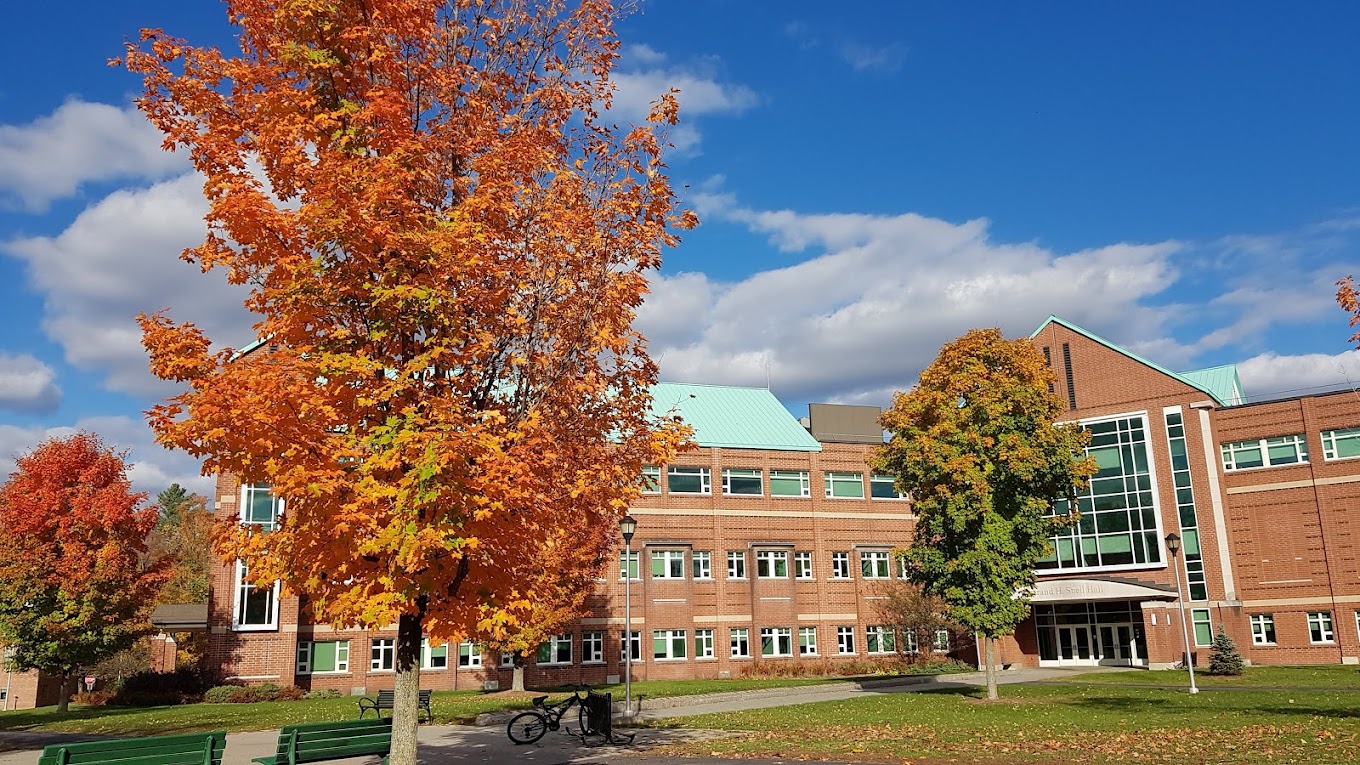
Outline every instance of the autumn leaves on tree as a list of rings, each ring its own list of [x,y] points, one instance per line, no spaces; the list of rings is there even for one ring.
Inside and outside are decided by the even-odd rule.
[[[612,539],[578,536],[584,528],[611,527],[636,493],[641,467],[666,461],[685,433],[651,416],[649,391],[657,372],[631,322],[663,248],[694,220],[677,210],[661,159],[662,131],[677,118],[673,95],[661,95],[646,125],[620,129],[600,115],[613,99],[609,74],[617,54],[612,3],[404,0],[230,0],[242,50],[232,56],[151,30],[127,52],[126,66],[146,77],[141,106],[172,148],[186,150],[206,182],[208,237],[184,257],[251,287],[248,303],[266,347],[237,361],[196,328],[157,314],[141,318],[154,373],[186,389],[150,414],[158,440],[202,459],[206,470],[270,484],[287,507],[274,532],[224,531],[217,549],[245,560],[257,584],[278,580],[316,605],[318,618],[338,624],[399,625],[393,763],[412,762],[420,638],[507,638],[531,618],[536,602],[560,602],[561,579],[541,575],[545,552],[572,539],[572,557],[602,566]]]

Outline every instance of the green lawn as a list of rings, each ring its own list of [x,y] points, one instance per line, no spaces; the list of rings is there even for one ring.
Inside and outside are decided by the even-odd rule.
[[[840,759],[931,765],[948,762],[964,764],[1153,762],[1174,765],[1256,762],[1349,763],[1360,760],[1360,693],[1256,690],[1198,693],[1129,687],[1069,684],[1061,685],[1002,686],[1000,703],[983,702],[980,689],[883,694],[860,699],[667,720],[668,725],[749,731],[739,738],[674,748],[683,753],[777,758]],[[1093,682],[1104,681],[1104,674],[1090,677]]]
[[[1214,676],[1196,671],[1196,685],[1205,688],[1242,687],[1273,688],[1351,689],[1360,690],[1360,667],[1339,665],[1286,667],[1280,666],[1249,667],[1244,675],[1236,676]],[[1125,672],[1105,672],[1080,677],[1068,682],[1089,684],[1151,685],[1180,688],[1188,686],[1188,673],[1184,670],[1145,671],[1134,670]]]

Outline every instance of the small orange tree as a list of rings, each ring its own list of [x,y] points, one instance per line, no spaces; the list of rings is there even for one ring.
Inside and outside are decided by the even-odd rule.
[[[268,349],[235,363],[198,329],[155,314],[141,319],[153,372],[188,388],[148,414],[160,442],[203,458],[205,469],[266,483],[287,502],[285,517],[270,533],[225,528],[218,540],[219,553],[244,559],[256,584],[279,580],[314,603],[318,618],[340,625],[398,626],[392,763],[414,764],[420,640],[507,634],[531,615],[534,601],[552,600],[560,579],[536,576],[561,529],[613,524],[635,495],[642,465],[664,463],[684,434],[648,415],[656,370],[631,322],[661,253],[694,218],[677,210],[661,158],[662,132],[677,117],[674,95],[662,95],[646,125],[620,129],[597,112],[611,102],[615,8],[606,0],[227,0],[228,17],[239,28],[240,54],[230,56],[151,30],[128,49],[124,64],[146,78],[140,107],[165,134],[167,148],[186,148],[206,183],[208,237],[184,257],[252,288],[247,302]]]
[[[17,460],[17,470],[0,488],[0,524],[6,531],[0,538],[0,641],[13,650],[12,667],[53,673],[61,677],[57,712],[66,712],[72,674],[128,647],[151,630],[147,619],[156,594],[170,574],[168,557],[144,560],[147,537],[158,521],[156,507],[140,508],[147,495],[131,491],[122,457],[105,447],[94,434],[79,433],[66,438],[48,440]]]
[[[1350,314],[1349,324],[1352,328],[1360,324],[1360,295],[1355,286],[1353,277],[1348,275],[1337,282],[1338,290],[1336,298],[1342,309]],[[1360,345],[1360,330],[1350,337],[1350,341]]]

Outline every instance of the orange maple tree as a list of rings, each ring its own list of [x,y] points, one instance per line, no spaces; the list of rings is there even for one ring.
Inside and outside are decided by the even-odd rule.
[[[17,469],[0,489],[0,573],[0,640],[12,654],[10,666],[60,675],[58,712],[66,712],[72,674],[128,647],[150,630],[148,615],[156,594],[171,573],[168,557],[145,559],[147,537],[159,517],[155,506],[141,508],[147,495],[131,491],[122,457],[106,447],[92,434],[78,433],[70,437],[48,440],[17,460]]]
[[[1350,314],[1349,326],[1354,327],[1360,324],[1360,293],[1356,289],[1353,277],[1348,275],[1337,282],[1338,290],[1336,298],[1341,307]],[[1348,339],[1360,346],[1360,331],[1358,331]]]
[[[646,275],[694,217],[677,209],[661,157],[665,128],[677,118],[675,95],[662,93],[646,124],[619,129],[603,111],[611,105],[615,8],[606,0],[227,0],[228,16],[238,28],[240,52],[232,56],[151,30],[129,48],[123,63],[146,78],[140,106],[174,149],[186,149],[204,180],[209,234],[184,257],[252,288],[247,302],[267,347],[235,363],[197,328],[159,314],[141,317],[153,372],[188,388],[148,414],[160,442],[203,458],[205,469],[268,484],[287,501],[285,517],[274,531],[224,530],[218,551],[244,559],[257,584],[278,579],[316,604],[318,618],[337,624],[398,625],[393,763],[413,763],[420,640],[496,634],[516,628],[560,580],[537,576],[542,553],[566,524],[610,526],[635,495],[642,465],[663,463],[685,436],[681,430],[648,414],[656,369],[631,321],[647,289]]]

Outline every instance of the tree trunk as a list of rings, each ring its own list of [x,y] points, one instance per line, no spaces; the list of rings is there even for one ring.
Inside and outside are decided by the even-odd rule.
[[[998,700],[997,681],[996,648],[995,638],[990,636],[984,636],[987,690],[987,700],[992,701]]]
[[[70,674],[69,670],[62,671],[59,689],[59,693],[57,705],[57,714],[63,714],[68,711],[69,697],[69,688]]]
[[[522,692],[525,690],[524,683],[524,670],[522,657],[516,654],[514,662],[512,677],[512,691]]]
[[[417,613],[405,614],[399,618],[395,652],[395,666],[396,674],[394,703],[392,713],[392,742],[389,765],[416,765],[420,678],[419,668],[423,618],[427,599],[423,596],[417,599]]]

